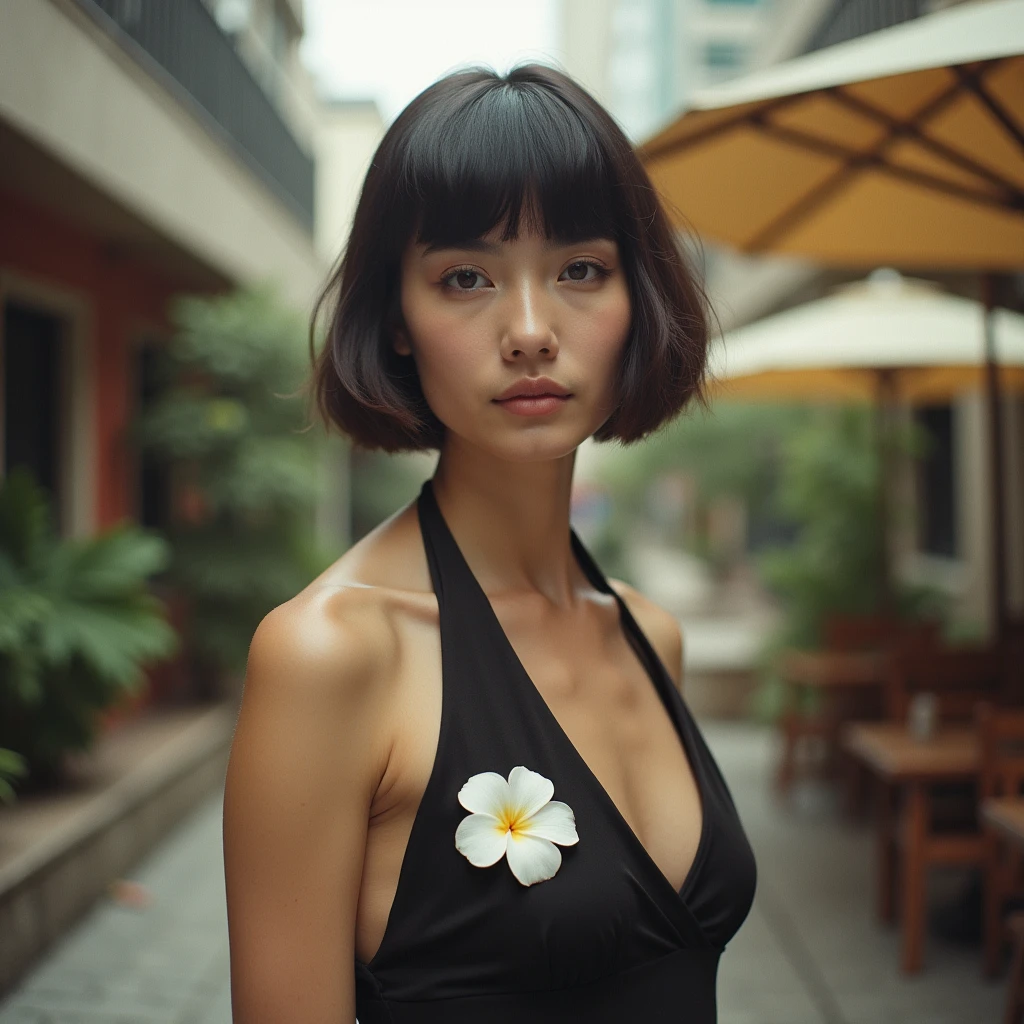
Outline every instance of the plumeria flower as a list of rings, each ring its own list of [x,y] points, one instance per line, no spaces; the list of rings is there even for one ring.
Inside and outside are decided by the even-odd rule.
[[[554,791],[553,782],[542,775],[520,765],[512,768],[507,780],[495,772],[484,772],[471,776],[458,793],[459,803],[472,813],[461,821],[455,833],[455,847],[476,867],[489,867],[506,855],[511,870],[520,883],[527,886],[553,877],[561,865],[561,854],[556,845],[575,845],[578,841],[573,811],[565,802],[551,800]]]

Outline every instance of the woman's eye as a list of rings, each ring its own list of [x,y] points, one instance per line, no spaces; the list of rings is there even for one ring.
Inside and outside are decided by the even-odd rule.
[[[609,271],[601,265],[589,260],[582,260],[571,263],[563,272],[569,280],[586,283],[607,275]]]
[[[452,269],[441,278],[442,285],[449,290],[467,292],[482,290],[490,285],[490,281],[480,272],[469,267]],[[559,280],[568,280],[579,283],[592,283],[600,278],[607,277],[611,272],[601,264],[591,260],[577,260],[568,265],[559,276]]]
[[[462,268],[450,272],[442,278],[442,283],[453,290],[469,291],[480,290],[476,285],[478,281],[485,283],[487,279],[477,271],[467,268]]]

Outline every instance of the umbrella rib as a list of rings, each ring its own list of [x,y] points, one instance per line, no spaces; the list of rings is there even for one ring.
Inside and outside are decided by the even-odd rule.
[[[1003,107],[996,98],[992,96],[976,76],[967,76],[961,67],[953,68],[961,78],[963,85],[977,96],[980,101],[988,108],[990,112],[1001,124],[1009,135],[1024,150],[1024,133],[1019,126],[1015,124],[1009,114]]]
[[[770,223],[750,241],[742,247],[744,251],[754,253],[767,250],[775,239],[780,237],[790,230],[793,225],[805,217],[845,183],[853,164],[847,163],[829,178],[802,196]]]
[[[886,163],[879,152],[861,154],[845,150],[840,147],[833,147],[830,154],[844,157],[845,163],[836,173],[802,196],[742,248],[749,253],[762,251],[825,200],[855,173],[872,166],[884,173],[935,189],[956,197],[1003,210],[1021,210],[1024,206],[1024,197],[1018,192],[1010,203],[991,196],[971,191],[920,172]],[[776,126],[765,126],[765,130],[784,138],[790,136],[806,143],[817,143],[821,141],[789,130],[780,131]],[[891,144],[895,137],[890,137],[884,141]]]
[[[979,191],[973,190],[922,171],[886,162],[882,151],[894,142],[901,132],[895,129],[873,151],[859,152],[796,130],[767,123],[757,126],[766,134],[772,135],[784,141],[796,143],[809,150],[814,150],[843,160],[846,166],[843,170],[872,166],[894,177],[905,179],[979,204],[993,206],[1001,210],[1024,210],[1024,192],[1008,186],[1009,196],[1003,198]]]
[[[742,248],[748,252],[764,251],[846,182],[853,172],[872,165],[883,172],[963,198],[1002,209],[1020,210],[1024,204],[1024,196],[1016,190],[1010,204],[982,193],[975,193],[924,173],[886,163],[882,154],[906,128],[905,122],[895,122],[887,126],[887,134],[871,151],[864,153],[849,150],[834,143],[765,121],[756,113],[750,120],[753,125],[766,132],[844,159],[844,165],[833,175],[797,200]],[[916,112],[915,119],[929,118],[950,102],[982,72],[980,68],[972,72],[961,71],[957,82]],[[831,94],[840,92],[837,86],[825,91]]]
[[[686,138],[670,140],[656,147],[649,144],[638,147],[637,153],[641,160],[646,163],[659,160],[700,144],[744,123],[762,117],[766,114],[786,107],[804,98],[804,94],[794,94],[766,102],[754,111],[739,114],[703,129]]]
[[[929,136],[913,123],[901,122],[876,106],[837,88],[834,92],[835,99],[854,110],[878,121],[888,128],[897,130],[899,134],[910,136],[924,148],[930,150],[948,161],[1004,190],[1014,197],[1017,204],[1023,205],[1021,190],[1017,185],[958,150]],[[973,79],[962,82],[970,89]],[[989,66],[994,66],[1001,61],[993,61]],[[1024,136],[1018,139],[1024,146]],[[1000,114],[993,110],[994,117]]]

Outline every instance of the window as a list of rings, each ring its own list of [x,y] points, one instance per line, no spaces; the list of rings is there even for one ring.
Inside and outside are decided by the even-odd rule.
[[[26,468],[50,498],[54,527],[60,531],[63,520],[62,454],[63,450],[61,403],[64,324],[60,318],[46,311],[10,301],[4,307],[3,340],[3,402],[3,464],[6,472],[18,467]]]
[[[918,481],[917,522],[918,544],[920,551],[929,554],[950,557],[957,555],[954,444],[955,440],[953,408],[948,404],[918,408],[914,414],[915,422],[926,438],[926,452],[920,463]]]
[[[138,506],[138,521],[145,527],[166,530],[170,527],[172,498],[170,465],[156,454],[151,448],[145,447],[138,454],[137,498]],[[162,379],[160,373],[160,354],[159,342],[155,339],[148,339],[137,351],[137,406],[140,414],[147,412],[162,395]]]
[[[729,69],[741,66],[745,57],[745,48],[735,43],[718,41],[708,43],[705,48],[705,62],[708,67],[718,69]]]

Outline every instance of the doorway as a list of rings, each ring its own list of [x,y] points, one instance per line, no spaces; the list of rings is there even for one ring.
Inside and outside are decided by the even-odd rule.
[[[9,298],[3,305],[2,390],[2,466],[5,474],[18,467],[27,468],[50,499],[54,526],[60,531],[65,519],[66,496],[63,485],[63,368],[65,364],[66,324],[60,315]]]

